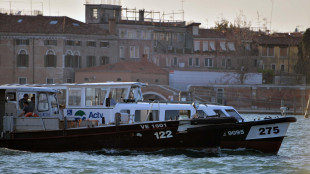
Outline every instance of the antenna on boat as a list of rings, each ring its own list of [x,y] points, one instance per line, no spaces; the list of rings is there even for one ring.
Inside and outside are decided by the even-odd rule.
[[[159,101],[157,100],[153,100],[152,104],[151,104],[150,108],[147,113],[147,117],[145,121],[149,120],[151,113],[152,115],[152,121],[153,119],[152,108],[155,102],[157,102],[158,104],[158,108],[160,105],[159,106]]]
[[[192,105],[194,107],[196,114],[195,112],[194,118],[198,118],[199,117],[197,113],[199,107],[199,103],[195,102],[193,102]]]

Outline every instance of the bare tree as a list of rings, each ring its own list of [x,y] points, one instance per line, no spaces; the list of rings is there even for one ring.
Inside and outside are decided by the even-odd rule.
[[[230,54],[232,58],[232,62],[234,62],[234,69],[240,74],[239,77],[240,84],[242,84],[245,82],[243,81],[247,79],[247,73],[256,71],[254,64],[253,55],[257,54],[256,49],[253,50],[253,38],[256,33],[255,32],[251,30],[251,22],[247,20],[245,16],[241,10],[240,12],[236,17],[234,21],[234,23],[232,23],[225,19],[221,19],[221,21],[217,21],[215,24],[215,30],[225,32],[227,37],[227,40],[234,43],[235,51],[232,51]]]

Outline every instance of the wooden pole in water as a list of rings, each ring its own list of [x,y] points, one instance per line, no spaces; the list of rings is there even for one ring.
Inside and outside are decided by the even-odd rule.
[[[304,117],[304,118],[308,118],[309,117],[308,112],[310,100],[310,95],[309,93],[308,100],[305,112]]]

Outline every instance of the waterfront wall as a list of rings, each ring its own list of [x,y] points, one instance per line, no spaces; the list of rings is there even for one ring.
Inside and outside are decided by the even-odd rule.
[[[310,92],[310,88],[304,85],[302,86],[290,86],[268,85],[209,85],[207,86],[193,86],[190,88],[190,92],[194,97],[198,98],[203,102],[208,102],[221,104],[228,105],[232,106],[239,110],[243,112],[264,113],[280,113],[280,107],[284,106],[288,108],[288,113],[297,114],[303,114],[306,108],[306,106]]]

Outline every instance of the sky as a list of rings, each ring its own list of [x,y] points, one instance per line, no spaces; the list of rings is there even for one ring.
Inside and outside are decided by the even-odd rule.
[[[196,22],[201,23],[201,27],[207,28],[214,27],[216,21],[220,21],[221,19],[225,19],[233,23],[238,16],[242,18],[249,23],[251,27],[265,27],[274,32],[290,32],[294,31],[296,27],[301,31],[304,31],[308,28],[310,28],[310,0],[0,0],[0,13],[2,9],[22,10],[26,11],[35,10],[43,10],[43,15],[62,16],[66,16],[85,22],[85,9],[84,5],[86,2],[91,3],[113,3],[129,9],[145,9],[145,11],[149,11],[160,12],[161,16],[157,14],[156,18],[162,18],[162,14],[165,13],[165,14],[174,12],[176,13],[174,17],[175,20],[182,20],[183,16],[180,11],[184,10],[184,20],[188,22]],[[165,15],[165,19],[172,19],[172,15]]]

